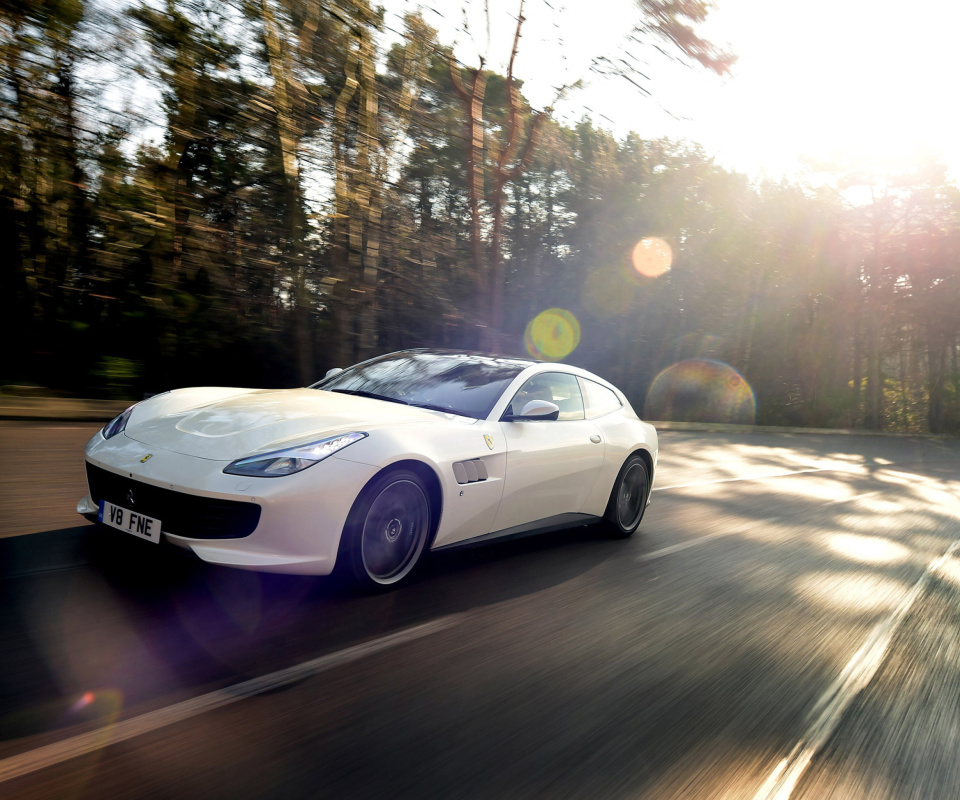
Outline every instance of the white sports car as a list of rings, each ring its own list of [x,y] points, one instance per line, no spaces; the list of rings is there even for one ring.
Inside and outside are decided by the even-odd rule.
[[[85,446],[89,494],[77,504],[80,515],[152,542],[166,541],[211,563],[253,570],[320,575],[342,570],[368,588],[394,585],[410,575],[424,551],[604,521],[614,535],[629,536],[637,529],[649,499],[657,462],[658,440],[655,428],[639,419],[622,393],[601,378],[576,367],[473,353],[413,350],[378,357],[344,370],[334,370],[309,389],[269,390],[205,387],[169,391],[132,406],[98,432]]]

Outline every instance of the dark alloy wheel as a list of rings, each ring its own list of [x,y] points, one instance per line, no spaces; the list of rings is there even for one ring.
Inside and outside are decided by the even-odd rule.
[[[367,589],[382,589],[397,585],[413,572],[421,556],[432,531],[431,511],[426,487],[417,474],[407,470],[397,470],[380,476],[367,486],[358,502],[347,531],[350,563],[355,580]]]
[[[642,457],[633,454],[625,463],[621,469],[613,488],[604,518],[611,534],[617,537],[624,538],[631,536],[636,530],[642,520],[650,490],[649,477],[646,465]]]

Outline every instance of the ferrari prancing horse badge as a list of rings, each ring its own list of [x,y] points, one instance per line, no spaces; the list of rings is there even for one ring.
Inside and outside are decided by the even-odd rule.
[[[494,446],[493,437],[488,434],[484,434],[484,439],[489,449],[493,450]]]

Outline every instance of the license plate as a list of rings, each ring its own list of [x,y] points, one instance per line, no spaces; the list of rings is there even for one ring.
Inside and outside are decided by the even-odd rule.
[[[161,524],[160,520],[115,505],[101,499],[98,518],[101,523],[155,543],[159,543],[161,530]]]

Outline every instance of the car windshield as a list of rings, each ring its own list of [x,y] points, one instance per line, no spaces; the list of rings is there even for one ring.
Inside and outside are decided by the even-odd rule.
[[[486,418],[506,387],[530,363],[525,361],[470,354],[422,352],[407,352],[383,356],[349,368],[312,386],[317,389],[377,398],[479,419]]]

